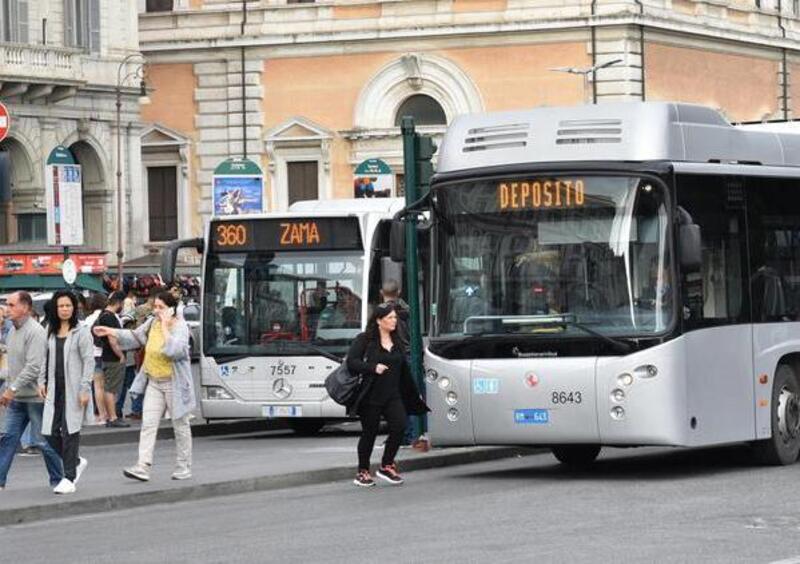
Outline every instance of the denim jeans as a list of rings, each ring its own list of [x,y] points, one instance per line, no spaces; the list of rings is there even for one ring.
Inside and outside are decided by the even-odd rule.
[[[37,402],[20,402],[13,399],[7,407],[5,418],[5,432],[0,439],[0,486],[5,486],[7,476],[16,453],[16,449],[24,429],[30,422],[32,445],[38,447],[42,453],[49,477],[50,486],[56,486],[63,477],[63,468],[61,458],[43,438],[41,434],[43,403]]]
[[[136,370],[135,366],[126,366],[125,375],[122,388],[117,399],[116,406],[117,417],[123,417],[123,410],[127,394],[136,376]],[[142,400],[137,396],[133,396],[131,403],[131,412],[141,414],[142,411],[141,406]],[[137,405],[137,399],[138,401],[138,410],[136,409]]]

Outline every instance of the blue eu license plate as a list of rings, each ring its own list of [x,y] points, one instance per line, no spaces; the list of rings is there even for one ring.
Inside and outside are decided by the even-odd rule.
[[[517,424],[549,424],[549,410],[545,409],[519,409],[514,411],[514,422]]]

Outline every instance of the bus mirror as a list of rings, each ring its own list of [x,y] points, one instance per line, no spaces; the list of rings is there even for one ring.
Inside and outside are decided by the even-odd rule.
[[[199,254],[203,254],[204,242],[202,238],[193,238],[191,239],[176,240],[167,244],[162,250],[161,275],[163,283],[169,285],[174,281],[177,256],[180,249],[185,248],[195,248]]]
[[[401,263],[405,262],[405,223],[402,221],[397,219],[392,221],[390,233],[390,241],[389,243],[391,260],[397,263]]]
[[[383,257],[381,260],[381,278],[382,286],[386,284],[388,281],[392,280],[398,284],[400,292],[402,293],[403,273],[403,267],[402,263],[394,261],[391,257]]]
[[[683,271],[691,272],[699,270],[702,264],[701,239],[701,230],[699,226],[695,224],[680,225],[679,238],[680,263]]]

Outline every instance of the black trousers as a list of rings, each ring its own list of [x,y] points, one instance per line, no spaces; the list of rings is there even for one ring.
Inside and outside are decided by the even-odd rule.
[[[79,462],[79,454],[80,432],[69,434],[64,416],[63,406],[57,406],[55,410],[53,423],[50,435],[46,435],[46,439],[50,445],[62,459],[64,471],[64,477],[75,483],[77,466]]]
[[[406,411],[400,398],[394,398],[382,405],[371,405],[367,403],[361,407],[359,413],[362,429],[362,433],[358,443],[358,450],[359,470],[370,469],[370,459],[379,427],[381,416],[385,418],[388,424],[389,432],[382,459],[382,465],[387,465],[393,463],[403,438],[407,421]]]

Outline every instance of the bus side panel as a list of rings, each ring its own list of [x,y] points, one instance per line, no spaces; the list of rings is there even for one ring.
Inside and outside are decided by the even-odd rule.
[[[773,379],[779,361],[784,355],[800,352],[800,323],[784,323],[757,324],[753,326],[753,354],[754,366],[752,371],[755,390],[755,428],[756,438],[761,439],[769,438],[771,434],[771,399]],[[766,383],[758,382],[761,375],[767,375]]]
[[[680,338],[633,354],[617,357],[599,357],[597,365],[597,391],[598,423],[602,445],[688,445],[690,427],[687,412],[687,383],[686,342]],[[616,417],[612,412],[616,407],[625,410],[620,417],[618,408]],[[625,395],[622,399],[615,397],[614,391],[620,391]],[[629,375],[632,383],[626,384]]]
[[[437,447],[444,446],[459,446],[475,444],[472,416],[470,393],[471,380],[470,375],[471,361],[446,361],[426,351],[425,356],[425,366],[426,370],[434,369],[439,374],[438,380],[431,382],[426,378],[426,400],[431,410],[428,416],[428,426],[432,445]],[[457,395],[457,403],[451,406],[445,400],[446,394],[451,391]],[[457,418],[453,421],[448,418],[448,412],[452,409],[457,410]],[[449,382],[448,388],[442,389],[439,384],[442,378],[447,378]]]
[[[752,325],[733,325],[693,331],[682,336],[686,341],[686,359],[688,371],[687,403],[689,418],[696,417],[696,427],[690,434],[690,446],[697,446],[751,440],[755,438],[755,411],[752,340]]]

